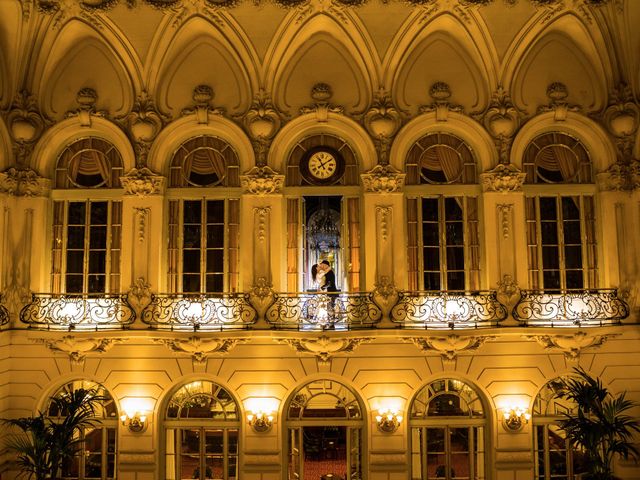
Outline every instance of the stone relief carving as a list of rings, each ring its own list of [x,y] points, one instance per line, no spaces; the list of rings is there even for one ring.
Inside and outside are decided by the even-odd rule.
[[[75,110],[69,111],[65,114],[67,118],[78,117],[80,122],[81,126],[85,126],[90,127],[92,117],[107,117],[107,112],[102,110],[98,111],[96,108],[96,104],[98,97],[97,92],[91,88],[85,87],[78,91],[76,98],[76,102],[79,104],[79,108]]]
[[[640,188],[640,160],[629,158],[624,160],[619,159],[616,163],[612,164],[606,171],[596,175],[599,188],[602,191],[626,191],[631,192]]]
[[[70,357],[72,363],[78,365],[82,364],[89,353],[104,353],[117,343],[121,343],[127,340],[123,338],[81,338],[70,335],[57,339],[37,338],[31,340],[37,343],[41,343],[47,346],[50,350],[65,353]]]
[[[144,242],[146,233],[147,221],[150,214],[151,209],[148,207],[134,207],[136,214],[137,225],[136,226],[136,233],[137,241],[140,243]]]
[[[124,176],[119,177],[126,195],[135,195],[141,197],[145,197],[151,195],[158,195],[163,193],[166,181],[165,177],[156,174],[147,167],[140,168],[134,168]]]
[[[569,94],[566,85],[560,82],[553,82],[548,87],[546,93],[550,101],[549,105],[543,105],[538,108],[538,113],[554,112],[554,121],[562,121],[566,120],[568,112],[577,112],[581,110],[580,105],[569,104],[566,100]]]
[[[157,338],[153,341],[166,345],[171,350],[178,353],[186,353],[191,355],[194,365],[201,365],[205,363],[209,355],[217,353],[222,354],[226,354],[239,343],[245,341],[244,339],[208,339],[196,336],[192,336],[186,339],[174,338]]]
[[[374,289],[372,293],[372,299],[376,305],[378,305],[382,311],[384,320],[389,322],[389,315],[391,310],[396,304],[399,298],[399,291],[390,277],[386,275],[382,275],[374,285]]]
[[[249,292],[249,300],[251,304],[256,310],[258,313],[259,319],[263,320],[267,309],[273,304],[276,299],[277,295],[273,289],[272,284],[264,277],[259,277]]]
[[[311,98],[315,101],[314,105],[302,107],[299,112],[302,114],[316,113],[316,117],[319,122],[327,122],[329,113],[340,114],[344,114],[344,108],[341,106],[337,106],[329,103],[333,93],[331,86],[325,83],[318,83],[313,86],[311,93]]]
[[[225,110],[220,107],[213,107],[211,103],[215,95],[212,87],[205,85],[199,85],[194,88],[192,96],[194,104],[182,110],[182,116],[192,115],[196,116],[197,123],[202,124],[208,124],[209,120],[209,114],[224,116]]]
[[[505,193],[510,192],[521,191],[527,174],[521,172],[514,164],[504,164],[500,163],[494,168],[483,173],[480,176],[483,188],[483,191]]]
[[[463,351],[475,351],[487,341],[495,339],[495,336],[461,336],[454,334],[450,334],[445,336],[409,337],[405,338],[404,341],[409,341],[415,345],[421,350],[425,352],[430,351],[434,351],[439,352],[443,359],[444,363],[449,365],[454,363],[459,353]]]
[[[525,335],[526,340],[534,340],[546,349],[557,349],[564,353],[565,360],[575,362],[579,360],[582,351],[589,348],[596,348],[602,345],[610,338],[618,336],[618,334],[603,334],[588,333],[583,331],[579,331],[575,333],[564,335]]]
[[[392,212],[392,206],[382,206],[378,205],[380,206],[376,206],[376,212],[379,218],[379,223],[381,238],[383,241],[387,241],[389,237],[389,226],[390,219]]]
[[[521,290],[511,275],[507,274],[502,276],[502,280],[498,282],[497,298],[500,303],[507,307],[507,310],[510,311],[517,304],[521,297]]]
[[[502,235],[504,239],[508,239],[510,235],[511,231],[511,213],[513,210],[513,204],[497,204],[496,207],[499,213],[500,219],[500,223]]]
[[[401,190],[404,184],[406,174],[400,172],[388,164],[386,165],[377,165],[367,173],[361,174],[362,183],[365,192],[376,193],[392,193]]]
[[[13,141],[13,149],[16,161],[19,166],[27,165],[34,145],[39,140],[46,128],[50,126],[52,122],[41,114],[37,104],[35,96],[32,96],[27,90],[23,90],[16,95],[13,101],[10,109],[6,116],[7,125]]]
[[[320,364],[328,364],[333,356],[339,353],[350,353],[359,345],[364,342],[370,341],[370,339],[364,338],[333,338],[323,335],[316,338],[301,339],[289,338],[278,339],[278,341],[289,345],[298,352],[303,353],[307,353],[315,355]]]
[[[127,293],[127,301],[136,312],[137,313],[141,312],[144,308],[150,304],[152,293],[150,289],[150,284],[142,277],[138,277],[132,285]]]
[[[0,174],[0,192],[11,195],[16,196],[33,197],[48,196],[51,186],[51,181],[38,175],[36,171],[26,168],[21,169],[12,167],[1,173]]]
[[[452,93],[448,84],[444,82],[436,82],[430,87],[429,94],[433,100],[432,104],[422,106],[418,109],[420,114],[435,112],[436,116],[436,121],[446,121],[448,117],[449,112],[455,112],[462,113],[464,109],[461,105],[452,104],[449,100],[452,94]]]
[[[284,183],[284,175],[279,174],[268,166],[264,165],[265,166],[256,166],[247,171],[245,174],[240,176],[241,185],[245,193],[248,193],[258,195],[265,195],[277,193],[281,193]]]
[[[262,167],[266,165],[266,160],[269,147],[274,136],[280,130],[284,116],[280,113],[272,102],[271,98],[262,87],[255,95],[253,103],[242,119],[243,126],[250,136],[256,155],[256,163],[258,167]]]
[[[395,107],[388,93],[384,89],[380,89],[376,94],[373,102],[368,111],[364,114],[363,121],[364,125],[368,132],[373,138],[378,152],[380,165],[388,165],[388,150],[392,140],[402,124],[402,117],[399,111]]]

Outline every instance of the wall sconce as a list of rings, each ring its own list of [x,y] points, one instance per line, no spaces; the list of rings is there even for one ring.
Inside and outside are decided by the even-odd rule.
[[[247,419],[248,423],[252,428],[255,432],[262,433],[269,431],[272,427],[274,417],[272,413],[259,410],[260,411],[253,412],[253,411],[247,414]]]
[[[381,432],[388,433],[392,433],[396,431],[404,418],[399,414],[397,410],[393,410],[389,408],[384,408],[379,410],[378,411],[378,415],[376,416],[376,420],[378,428]]]
[[[147,416],[139,412],[124,412],[120,417],[122,425],[128,427],[129,431],[135,433],[139,433],[143,432],[146,428],[147,424]]]
[[[503,415],[503,423],[506,429],[515,432],[520,430],[529,422],[531,415],[526,408],[521,407],[517,406],[510,406],[502,409]]]

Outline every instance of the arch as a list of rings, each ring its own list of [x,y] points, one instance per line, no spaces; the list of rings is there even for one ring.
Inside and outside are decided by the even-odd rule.
[[[347,420],[353,420],[362,421],[367,419],[365,404],[360,394],[352,387],[340,380],[324,377],[307,379],[296,387],[289,395],[287,399],[283,404],[282,418],[288,421],[312,418],[341,418]],[[334,410],[342,415],[326,417],[320,417],[316,415],[307,414],[307,409],[311,409],[312,400],[321,398],[319,402],[314,403],[316,407],[322,406],[322,402],[336,400]]]
[[[171,160],[175,151],[186,141],[196,136],[214,136],[228,142],[238,155],[241,175],[255,165],[255,154],[251,143],[245,132],[236,124],[223,116],[208,113],[208,123],[198,123],[195,115],[188,115],[176,120],[165,127],[158,136],[149,152],[148,161],[149,168],[163,175],[168,175]]]
[[[468,415],[471,418],[483,418],[489,421],[492,416],[492,409],[486,395],[476,384],[465,379],[457,378],[453,378],[449,376],[441,376],[431,380],[420,388],[412,397],[408,405],[409,420],[415,420],[421,417],[425,418],[429,416],[429,403],[434,399],[449,394],[446,392],[463,392],[458,396],[467,395],[468,399],[464,400],[468,403],[479,402],[483,410],[476,415],[471,408]],[[419,407],[419,403],[423,404],[425,408],[420,417],[414,414],[414,409]],[[454,416],[465,416],[455,412]]]
[[[268,163],[275,171],[284,171],[289,154],[298,141],[303,138],[322,133],[334,135],[347,141],[355,153],[359,163],[361,172],[368,171],[377,164],[377,154],[372,140],[361,125],[346,116],[329,112],[326,123],[319,121],[315,113],[304,114],[286,124],[275,137],[268,154]]]
[[[616,148],[607,133],[598,123],[583,115],[573,112],[567,112],[567,118],[563,121],[556,121],[554,112],[548,112],[536,116],[526,123],[517,134],[513,142],[511,150],[511,162],[521,170],[525,151],[530,142],[536,137],[541,134],[556,131],[576,137],[587,149],[590,156],[594,174],[605,170],[616,161],[617,155]]]
[[[460,138],[469,146],[474,154],[479,174],[494,167],[498,162],[498,153],[492,138],[481,125],[466,115],[454,112],[448,112],[447,121],[441,122],[436,120],[436,112],[430,112],[418,116],[405,125],[398,133],[393,142],[390,152],[389,161],[392,166],[401,171],[405,171],[405,160],[411,147],[422,137],[430,133],[442,132],[451,134]]]
[[[135,166],[135,155],[132,145],[124,132],[113,123],[103,118],[92,116],[91,121],[91,126],[83,126],[78,117],[73,117],[58,123],[44,134],[35,147],[31,158],[32,168],[45,177],[52,178],[59,155],[68,145],[78,139],[92,136],[106,140],[117,149],[122,159],[125,174]]]

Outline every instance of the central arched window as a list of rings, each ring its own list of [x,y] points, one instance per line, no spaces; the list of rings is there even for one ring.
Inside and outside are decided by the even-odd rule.
[[[480,480],[485,479],[486,431],[486,420],[482,403],[475,389],[462,381],[454,379],[441,379],[433,382],[426,386],[417,394],[412,403],[410,413],[411,457],[412,478],[426,480],[436,479],[445,480],[463,479]]]
[[[564,414],[568,414],[575,411],[577,405],[573,402],[559,397],[563,390],[563,382],[559,379],[554,379],[545,384],[536,397],[533,408],[532,418],[534,431],[535,475],[536,480],[558,479],[565,480],[576,480],[582,477],[587,471],[584,453],[572,447],[566,435],[556,422],[564,418]]]
[[[354,480],[362,478],[363,412],[360,402],[353,391],[339,382],[324,379],[310,382],[298,389],[291,397],[287,408],[288,480],[295,480],[310,478],[329,478],[347,480]]]
[[[83,429],[77,433],[81,444],[76,455],[63,463],[60,478],[64,480],[72,480],[95,479],[107,480],[114,479],[116,475],[116,436],[118,425],[118,413],[113,398],[103,387],[93,382],[81,380],[77,380],[66,384],[55,393],[51,398],[60,398],[66,396],[79,389],[89,390],[94,392],[101,400],[95,404],[95,425]],[[65,417],[65,412],[60,410],[55,402],[50,402],[47,408],[48,416],[58,423]]]
[[[238,477],[239,430],[240,425],[238,404],[226,389],[210,381],[193,381],[183,386],[172,395],[165,412],[165,476],[166,480],[187,479],[212,479],[231,480]]]

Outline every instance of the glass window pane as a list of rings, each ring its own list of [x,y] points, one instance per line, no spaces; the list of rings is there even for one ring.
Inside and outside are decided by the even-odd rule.
[[[424,269],[428,271],[440,271],[440,251],[439,246],[435,248],[423,248],[424,265]]]
[[[188,273],[200,273],[200,250],[183,250],[183,272]]]
[[[89,233],[90,237],[89,241],[91,249],[106,249],[107,227],[103,226],[96,227],[92,226]]]
[[[213,201],[207,201],[207,223],[224,223],[224,200],[217,200]]]
[[[564,229],[564,244],[580,244],[581,242],[580,221],[565,221],[563,225]]]
[[[89,273],[106,273],[106,251],[91,251],[89,255]]]
[[[108,209],[108,202],[93,202],[89,205],[91,206],[90,217],[90,223],[93,225],[107,225]]]
[[[83,274],[84,252],[82,251],[72,250],[74,251],[67,251],[67,264],[66,268],[67,272],[71,274],[76,273]]]
[[[224,225],[208,225],[206,230],[207,232],[207,247],[210,248],[218,247],[220,248],[224,247],[224,233],[225,229]]]
[[[556,198],[552,197],[543,197],[539,199],[540,209],[540,218],[543,220],[557,220]]]
[[[208,274],[206,277],[206,291],[213,293],[224,292],[224,278],[223,274]]]
[[[207,250],[207,260],[206,271],[211,273],[216,272],[224,272],[224,250]]]
[[[446,222],[446,245],[464,245],[463,225],[461,222]]]
[[[97,275],[93,274],[88,276],[88,293],[102,293],[105,291],[106,279],[106,275]]]
[[[438,222],[438,200],[434,198],[428,198],[426,199],[422,199],[422,217],[423,221],[427,221]]]
[[[456,220],[463,221],[462,198],[450,198],[445,198],[445,218],[447,221]]]
[[[572,246],[570,247],[565,247],[565,267],[568,269],[582,269],[582,250],[581,246]]]
[[[424,223],[422,231],[423,233],[423,245],[427,246],[435,246],[439,245],[439,232],[437,223]]]
[[[184,201],[184,224],[201,224],[201,201]]]
[[[84,225],[86,221],[85,216],[86,208],[86,204],[83,202],[70,202],[68,209],[68,225]]]
[[[70,226],[67,230],[67,248],[72,249],[80,249],[84,248],[84,242],[85,226]]]
[[[461,271],[457,272],[447,272],[447,290],[465,290],[465,277],[464,272]]]
[[[67,293],[83,293],[83,275],[71,275],[67,274],[65,277],[66,289]]]
[[[424,289],[426,290],[437,291],[441,289],[440,274],[439,272],[426,272],[423,274],[424,284]]]
[[[183,248],[200,248],[201,244],[201,225],[185,225],[183,233]]]

